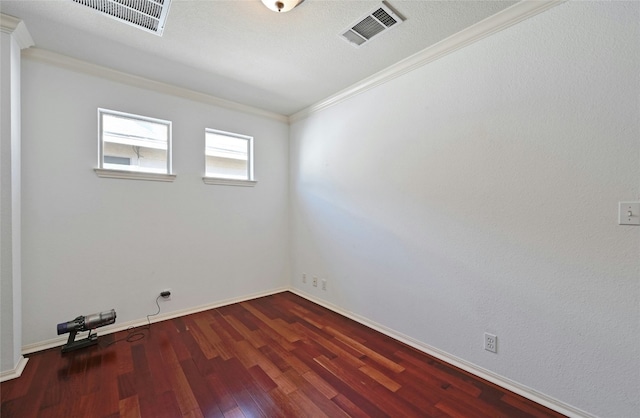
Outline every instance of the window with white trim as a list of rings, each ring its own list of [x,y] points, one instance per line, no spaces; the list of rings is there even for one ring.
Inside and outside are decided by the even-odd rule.
[[[205,129],[205,177],[202,179],[209,184],[225,184],[247,186],[255,184],[253,169],[253,137],[211,129]]]
[[[171,138],[172,122],[164,120],[105,109],[98,109],[99,125],[99,169],[95,169],[98,175],[108,177],[131,178],[150,180],[172,181],[175,177],[171,172]]]

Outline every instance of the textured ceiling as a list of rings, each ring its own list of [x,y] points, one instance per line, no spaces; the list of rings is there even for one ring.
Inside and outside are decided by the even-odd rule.
[[[284,115],[291,115],[457,32],[512,5],[516,1],[471,1],[391,0],[385,3],[406,19],[404,23],[358,48],[353,47],[338,36],[343,30],[379,5],[380,1],[330,0],[308,0],[291,12],[280,14],[270,11],[258,0],[173,0],[162,38],[110,18],[98,12],[68,0],[1,0],[0,12],[23,19],[37,47],[133,74],[172,84]]]

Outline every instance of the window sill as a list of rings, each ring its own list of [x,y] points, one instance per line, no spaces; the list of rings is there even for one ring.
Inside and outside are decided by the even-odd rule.
[[[247,187],[254,187],[258,181],[252,180],[247,180],[231,179],[211,177],[203,177],[203,181],[205,184],[214,185],[238,186]]]
[[[155,181],[172,182],[176,179],[176,175],[174,174],[151,173],[120,170],[105,169],[95,168],[94,170],[99,177],[106,178],[112,178],[125,179],[138,180]]]

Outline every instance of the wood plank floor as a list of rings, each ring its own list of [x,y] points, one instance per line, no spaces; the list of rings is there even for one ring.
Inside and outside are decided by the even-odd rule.
[[[57,348],[31,354],[22,377],[0,384],[1,418],[152,417],[425,417],[557,417],[561,415],[444,363],[289,292],[274,295],[153,324],[143,339],[107,344],[126,337],[125,331],[100,337],[100,345],[64,354]]]

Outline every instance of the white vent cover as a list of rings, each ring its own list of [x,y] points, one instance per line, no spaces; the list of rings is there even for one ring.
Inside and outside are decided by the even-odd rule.
[[[163,31],[171,0],[72,0],[75,2],[92,8],[119,20],[144,30],[161,36]]]
[[[368,14],[361,18],[347,29],[343,31],[340,36],[354,46],[358,47],[368,42],[371,38],[400,24],[403,20],[384,4],[381,5]]]

